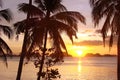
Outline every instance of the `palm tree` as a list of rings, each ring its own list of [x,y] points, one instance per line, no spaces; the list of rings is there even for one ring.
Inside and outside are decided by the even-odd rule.
[[[101,19],[104,18],[105,18],[105,21],[101,31],[103,38],[104,44],[105,42],[105,38],[106,40],[107,34],[110,30],[111,32],[111,33],[109,41],[109,46],[112,47],[113,43],[114,36],[115,38],[117,34],[118,39],[117,42],[117,76],[118,80],[120,80],[120,0],[90,0],[90,3],[93,9],[92,10],[92,15],[95,25],[98,25],[99,24]]]
[[[34,7],[36,6],[26,4],[24,3],[19,6],[20,7],[19,10],[24,11],[22,12],[28,13],[29,11],[30,10],[34,9],[34,11],[30,11],[32,13],[30,13],[31,15],[33,14],[32,12],[38,13],[40,14],[36,16],[30,16],[29,22],[27,22],[29,26],[29,30],[28,28],[27,30],[29,34],[26,36],[27,40],[25,44],[26,44],[26,48],[27,48],[25,53],[24,54],[28,53],[29,51],[31,52],[36,46],[41,47],[43,46],[43,52],[39,74],[38,75],[38,80],[40,79],[43,66],[45,57],[46,48],[48,35],[50,35],[50,36],[53,41],[53,45],[51,45],[55,48],[56,52],[54,55],[58,55],[56,57],[57,59],[61,59],[63,57],[63,53],[62,49],[64,49],[67,53],[67,50],[63,40],[60,34],[62,32],[60,31],[65,31],[68,36],[73,43],[73,36],[77,37],[76,36],[77,26],[77,20],[82,21],[80,22],[85,23],[85,18],[78,12],[71,11],[67,11],[65,7],[61,4],[61,0],[36,0],[34,1],[38,4],[38,8]],[[26,19],[15,24],[16,27],[17,25],[17,32],[18,34],[22,32],[22,33],[26,33],[24,32],[26,25]],[[25,58],[25,55],[24,56]]]
[[[6,54],[7,54],[11,55],[12,53],[11,49],[9,47],[5,41],[0,37],[0,54],[4,56],[4,60],[6,64],[7,67],[7,61]],[[0,28],[0,33],[4,32],[3,33],[10,39],[12,36],[12,29],[8,26],[2,25],[1,23]],[[8,21],[8,22],[12,19],[10,10],[9,9],[5,9],[0,11],[0,16],[2,20],[3,18]],[[0,6],[2,6],[1,3],[2,5],[1,0],[0,1]],[[1,35],[2,34],[0,34],[0,35]]]
[[[38,24],[39,27],[35,28],[35,30],[33,32],[33,45],[35,45],[41,47],[43,46],[43,50],[41,51],[43,51],[42,55],[41,64],[39,68],[39,71],[37,80],[40,80],[41,75],[42,71],[45,58],[45,55],[47,48],[46,48],[48,36],[49,34],[49,36],[52,40],[53,41],[52,44],[52,48],[53,46],[55,50],[55,54],[52,55],[55,55],[56,59],[58,59],[58,60],[62,58],[64,54],[63,53],[63,49],[67,54],[67,50],[64,42],[60,34],[60,33],[64,31],[73,43],[73,36],[77,37],[76,34],[77,28],[78,30],[77,25],[77,20],[82,21],[80,22],[85,23],[85,19],[79,12],[71,11],[67,11],[67,10],[61,3],[62,0],[35,0],[35,1],[38,5],[39,9],[44,11],[45,15],[45,17],[41,19],[39,23]]]
[[[25,29],[21,29],[23,27],[18,27],[18,29],[16,30],[19,30],[19,31],[17,31],[17,33],[17,35],[20,30],[21,31],[22,30],[23,33],[25,33],[24,38],[22,49],[20,57],[19,65],[17,75],[16,80],[20,80],[22,71],[23,62],[25,55],[27,47],[26,43],[27,43],[28,29],[29,25],[28,27],[27,21],[29,20],[30,16],[30,12],[28,12],[27,15],[26,26],[23,28]],[[32,0],[29,0],[29,5],[32,5]],[[18,23],[14,24],[17,25],[18,25]],[[25,24],[23,23],[24,24],[20,26],[22,26]]]
[[[36,16],[42,17],[44,14],[43,15],[42,11],[39,10],[39,9],[32,5],[32,0],[29,0],[29,4],[23,3],[18,5],[19,7],[19,11],[21,11],[27,13],[27,18],[24,20],[18,22],[14,24],[16,31],[17,37],[18,37],[20,33],[24,33],[24,37],[22,49],[20,57],[19,65],[17,75],[16,80],[20,80],[21,78],[22,68],[24,59],[27,52],[29,46],[31,42],[30,39],[30,34],[28,33],[30,33],[32,28],[34,28],[35,22],[37,19],[33,17]],[[22,6],[27,5],[24,7]]]

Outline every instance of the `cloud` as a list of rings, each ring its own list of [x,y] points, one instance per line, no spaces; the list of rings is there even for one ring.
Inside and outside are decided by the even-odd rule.
[[[91,33],[95,30],[88,29],[81,32],[83,34],[90,33]]]
[[[81,34],[86,34],[88,35],[84,37],[88,37],[86,38],[82,41],[80,41],[74,42],[74,45],[81,46],[103,46],[104,44],[103,44],[101,30],[100,29],[94,30],[89,30],[89,29],[82,31]],[[108,35],[107,37],[106,35],[105,43],[105,46],[109,46],[110,35]],[[118,39],[116,35],[113,40],[113,46],[116,46],[117,42],[117,38]],[[81,36],[81,38],[82,38],[82,37]]]
[[[93,34],[87,36],[92,37],[96,37],[100,35]],[[101,37],[102,36],[100,36],[100,37]]]
[[[74,45],[79,46],[103,46],[104,45],[102,40],[83,40],[85,41],[75,42],[74,41]],[[117,38],[116,36],[113,40],[113,46],[116,46],[117,44]],[[106,46],[110,45],[109,44],[109,37],[107,37],[105,43]]]
[[[92,29],[89,29],[85,30],[79,33],[83,34],[87,34],[88,37],[102,37],[102,34],[100,34],[100,30],[92,30],[94,29],[90,30]]]
[[[84,41],[78,42],[74,42],[74,45],[79,46],[99,46],[103,45],[103,41],[97,40],[86,40]]]

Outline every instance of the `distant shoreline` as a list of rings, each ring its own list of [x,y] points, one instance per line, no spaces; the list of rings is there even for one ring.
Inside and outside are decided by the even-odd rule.
[[[110,54],[106,54],[102,55],[98,53],[94,54],[93,53],[89,53],[84,56],[86,57],[117,57],[117,55]]]
[[[117,57],[117,55],[106,54],[102,55],[98,53],[94,54],[92,53],[88,53],[83,57]],[[6,57],[20,57],[20,55],[6,55]],[[69,56],[65,55],[64,57],[74,57],[71,55],[67,55]],[[0,57],[5,57],[2,55],[0,55]]]

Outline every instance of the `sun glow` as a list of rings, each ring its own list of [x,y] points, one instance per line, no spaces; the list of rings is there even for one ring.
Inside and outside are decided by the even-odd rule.
[[[81,50],[77,50],[76,52],[78,56],[78,57],[82,57],[83,56],[83,52]]]

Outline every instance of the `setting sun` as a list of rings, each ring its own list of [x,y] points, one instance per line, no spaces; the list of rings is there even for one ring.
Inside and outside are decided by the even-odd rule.
[[[79,57],[82,57],[83,56],[83,52],[79,50],[76,51],[76,52]]]
[[[67,45],[67,47],[69,54],[73,56],[74,57],[84,57],[87,52],[89,48],[88,48],[84,46],[75,46]]]

